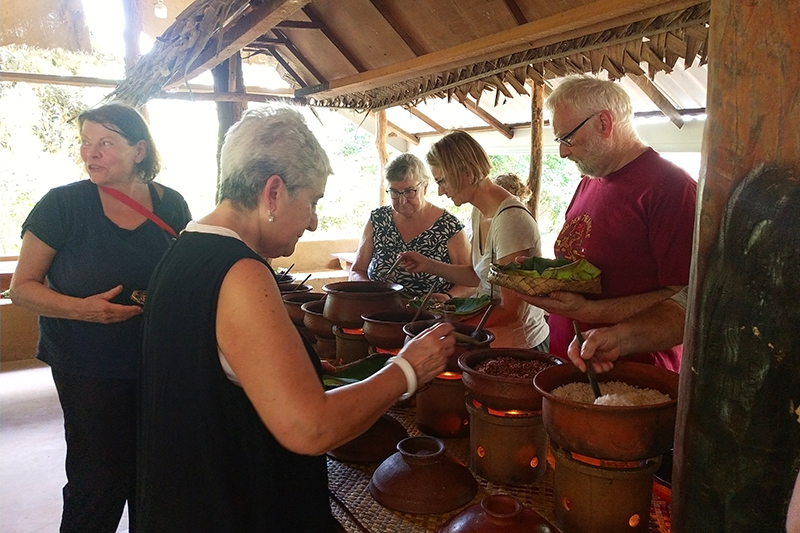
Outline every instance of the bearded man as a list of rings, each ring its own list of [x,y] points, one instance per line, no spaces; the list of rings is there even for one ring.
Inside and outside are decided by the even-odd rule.
[[[687,172],[666,160],[640,139],[633,125],[633,112],[630,98],[619,84],[586,76],[568,78],[555,88],[545,103],[562,156],[574,162],[583,175],[566,213],[565,223],[555,243],[555,256],[571,260],[585,259],[602,270],[602,294],[584,295],[560,291],[537,297],[523,297],[526,301],[550,313],[551,354],[567,359],[568,346],[574,337],[572,321],[577,320],[582,330],[593,329],[618,323],[670,298],[688,284],[691,259],[697,185]],[[627,355],[624,359],[650,363],[675,371],[679,370],[682,345],[660,351]]]

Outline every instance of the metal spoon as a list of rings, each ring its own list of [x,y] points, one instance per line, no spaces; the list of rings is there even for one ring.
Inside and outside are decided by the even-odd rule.
[[[595,399],[600,398],[602,394],[599,387],[594,369],[590,361],[585,361],[587,377],[593,392]],[[577,321],[573,321],[573,326],[578,343],[579,349],[582,347],[584,340]]]
[[[434,283],[431,287],[428,292],[423,299],[412,320],[412,322],[416,322],[418,318],[422,311],[425,307],[429,299],[437,287],[437,284]]]
[[[399,256],[395,261],[390,267],[388,271],[386,272],[385,279],[388,280],[391,275],[395,270],[398,266],[401,259]]]
[[[487,308],[485,312],[475,329],[470,336],[473,338],[477,338],[481,330],[487,321],[490,314],[493,309],[494,304],[490,304]]]
[[[282,272],[278,278],[277,283],[281,283],[284,278],[288,275],[290,270],[294,267],[295,263],[292,263],[286,270]]]
[[[294,292],[305,285],[306,281],[308,281],[310,278],[312,274],[308,274],[304,280],[299,284],[292,289],[293,290],[288,292]]]

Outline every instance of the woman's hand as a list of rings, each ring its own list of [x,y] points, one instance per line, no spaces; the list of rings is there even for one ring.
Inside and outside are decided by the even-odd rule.
[[[113,303],[110,300],[120,294],[123,288],[121,284],[110,290],[84,298],[81,305],[81,316],[80,320],[105,324],[116,323],[125,321],[143,312],[143,308],[137,305],[125,305]]]
[[[427,329],[404,346],[399,354],[411,364],[415,371],[419,385],[426,383],[444,371],[448,358],[453,352],[455,344],[455,339],[452,333],[454,329],[453,325],[446,323],[439,323]]]
[[[433,260],[415,251],[404,251],[399,254],[399,266],[412,273],[425,272],[431,272],[432,268]]]

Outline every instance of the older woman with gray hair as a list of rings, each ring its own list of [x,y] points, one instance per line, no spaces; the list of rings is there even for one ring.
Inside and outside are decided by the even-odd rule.
[[[336,526],[329,507],[325,453],[367,430],[397,399],[441,373],[454,345],[451,325],[440,323],[412,341],[378,373],[361,382],[325,392],[321,380],[321,361],[292,324],[283,304],[275,276],[265,258],[290,255],[303,232],[317,228],[316,204],[322,197],[331,168],[327,156],[299,113],[286,108],[250,110],[227,134],[220,158],[220,202],[210,214],[190,223],[156,269],[148,289],[142,371],[136,526],[145,531],[261,531],[332,532]]]
[[[454,289],[454,284],[444,278],[425,272],[412,273],[394,264],[401,252],[411,250],[444,263],[462,265],[470,264],[470,247],[463,225],[457,218],[442,208],[428,202],[425,197],[430,180],[430,176],[424,163],[414,155],[406,153],[395,158],[386,168],[387,192],[392,202],[390,206],[382,206],[372,211],[363,233],[350,274],[350,280],[388,280],[401,284],[409,295],[418,296],[425,295],[434,284],[438,293],[449,292],[458,296],[469,296],[474,289],[466,287]]]

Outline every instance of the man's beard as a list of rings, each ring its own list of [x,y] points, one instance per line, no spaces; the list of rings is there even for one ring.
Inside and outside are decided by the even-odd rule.
[[[583,149],[585,154],[579,159],[574,159],[570,158],[576,165],[581,174],[590,177],[603,177],[605,169],[605,164],[603,156],[606,150],[601,139],[591,138],[584,143]]]

